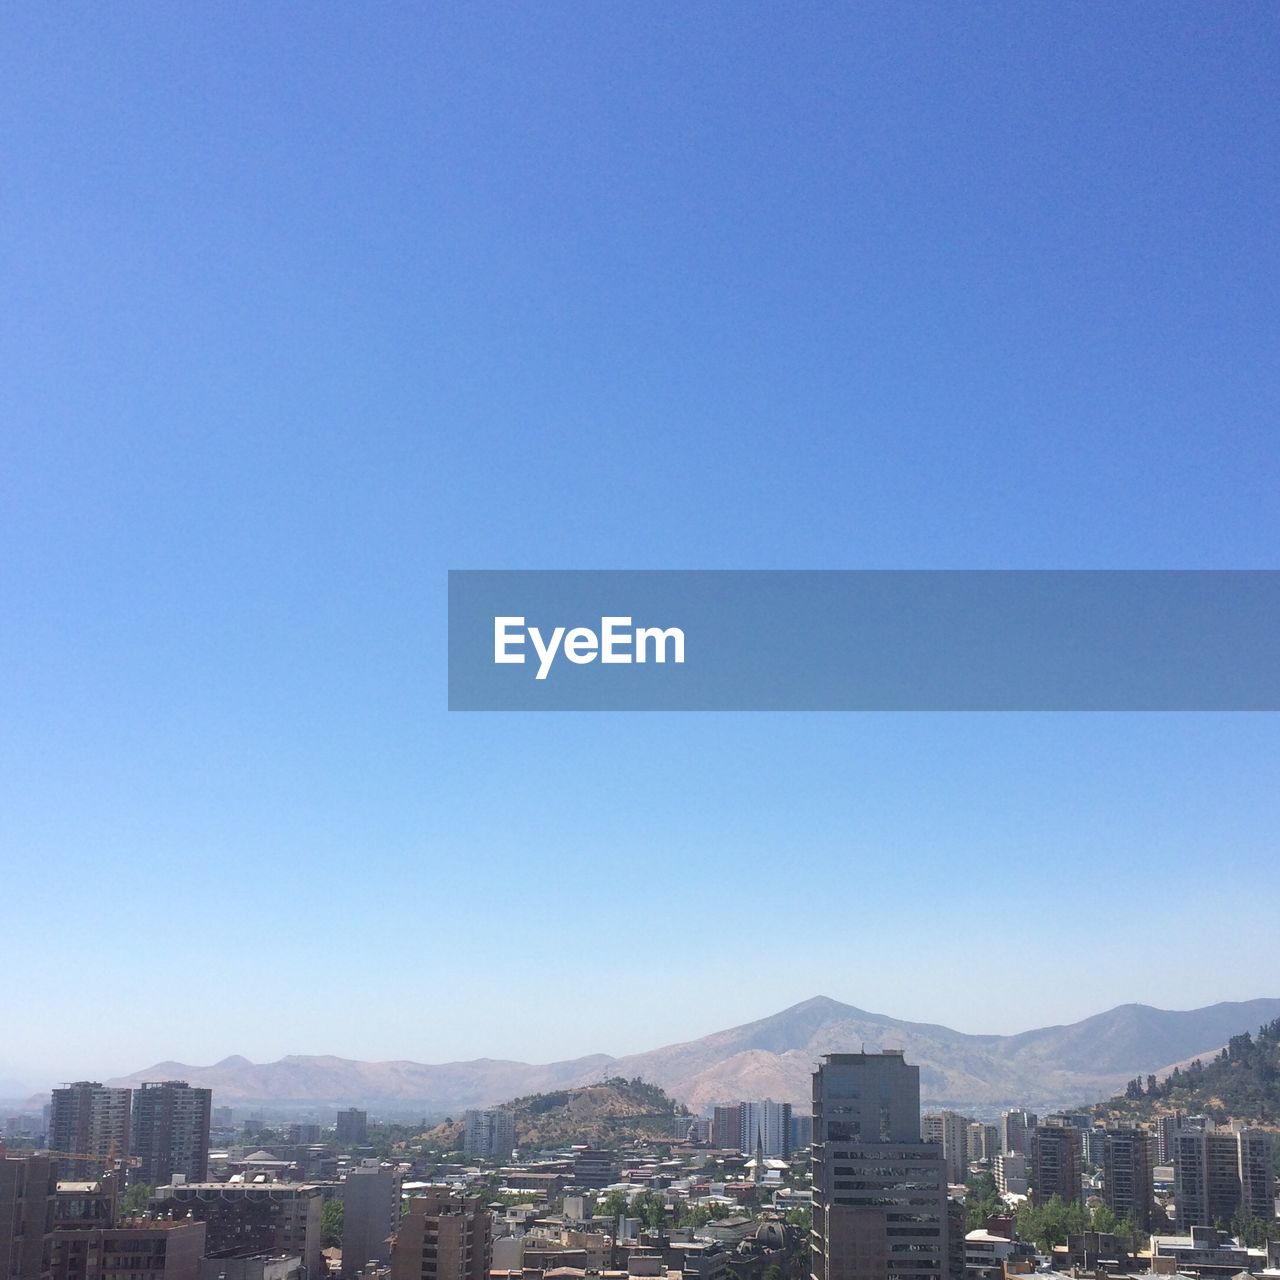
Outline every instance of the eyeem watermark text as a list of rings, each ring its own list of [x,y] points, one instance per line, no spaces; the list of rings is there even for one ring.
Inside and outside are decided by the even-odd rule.
[[[537,626],[527,626],[524,616],[494,616],[494,664],[524,664],[526,640],[532,647],[539,662],[535,679],[545,681],[559,653],[575,664],[584,665],[598,661],[603,664],[666,663],[684,664],[685,659],[685,634],[679,627],[633,627],[630,616],[603,616],[598,631],[581,625],[571,628],[556,625],[546,637]]]

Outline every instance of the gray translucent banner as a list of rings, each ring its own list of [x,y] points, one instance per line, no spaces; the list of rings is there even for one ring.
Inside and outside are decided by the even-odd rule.
[[[452,571],[449,575],[449,705],[452,710],[922,711],[1273,710],[1280,708],[1280,571]]]

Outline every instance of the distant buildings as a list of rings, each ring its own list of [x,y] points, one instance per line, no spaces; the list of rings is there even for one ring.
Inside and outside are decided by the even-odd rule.
[[[492,1251],[491,1218],[481,1198],[432,1194],[410,1200],[407,1214],[403,1217],[392,1249],[391,1280],[489,1280]]]
[[[388,1263],[391,1255],[391,1240],[399,1225],[401,1210],[401,1175],[389,1168],[383,1169],[377,1161],[369,1160],[351,1169],[342,1184],[340,1194],[343,1207],[342,1256],[341,1276],[345,1279],[358,1275],[368,1262]]]
[[[203,1088],[193,1088],[184,1081],[168,1081],[156,1083],[144,1083],[133,1093],[130,1150],[139,1161],[137,1179],[148,1186],[167,1185],[177,1174],[192,1182],[201,1182],[207,1179],[211,1113],[211,1090]]]
[[[483,1159],[508,1159],[512,1155],[516,1141],[514,1112],[502,1109],[473,1109],[465,1112],[464,1119],[463,1144],[464,1153],[470,1156]]]
[[[710,1141],[713,1147],[725,1150],[741,1150],[742,1117],[740,1103],[731,1105],[717,1106],[713,1110]]]
[[[342,1145],[358,1145],[367,1142],[367,1112],[353,1107],[336,1113],[336,1142]]]
[[[758,1102],[741,1102],[740,1107],[740,1137],[738,1148],[743,1154],[754,1155],[758,1147],[762,1145],[764,1156],[775,1158],[788,1158],[791,1150],[791,1104],[767,1100]]]
[[[971,1120],[951,1110],[923,1116],[921,1122],[921,1134],[925,1141],[938,1144],[942,1150],[949,1182],[962,1183],[966,1180],[969,1160],[968,1138]]]
[[[787,1159],[795,1148],[796,1126],[791,1104],[765,1100],[716,1106],[713,1111],[710,1136],[711,1146],[735,1151],[754,1157],[759,1142],[766,1157]],[[800,1133],[806,1140],[799,1145],[807,1146],[812,1134],[811,1122],[805,1117],[807,1123],[800,1125]]]
[[[1079,1130],[1073,1126],[1062,1124],[1036,1125],[1031,1135],[1029,1176],[1031,1201],[1038,1206],[1045,1204],[1056,1195],[1067,1203],[1083,1200],[1081,1173],[1081,1142]]]
[[[922,1140],[919,1101],[919,1068],[906,1064],[901,1051],[826,1055],[813,1078],[813,1227],[811,1269],[813,1280],[876,1280],[909,1276],[927,1280],[939,1280],[947,1275],[950,1257],[946,1171],[940,1147]]]
[[[94,1177],[101,1173],[109,1159],[127,1157],[129,1153],[131,1105],[131,1091],[127,1088],[108,1088],[97,1082],[83,1081],[53,1089],[48,1140],[49,1148],[77,1158],[60,1157],[57,1166],[57,1177],[68,1180],[79,1180]]]
[[[1036,1114],[1020,1109],[1014,1109],[1003,1112],[1000,1123],[1000,1143],[1002,1152],[1028,1155],[1030,1151],[1030,1134],[1039,1122]]]
[[[998,1130],[995,1125],[978,1122],[971,1122],[968,1127],[968,1152],[970,1161],[980,1160],[991,1162],[1001,1150]]]

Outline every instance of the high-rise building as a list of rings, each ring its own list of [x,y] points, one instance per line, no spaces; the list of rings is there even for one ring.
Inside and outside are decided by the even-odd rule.
[[[716,1106],[713,1111],[711,1133],[711,1145],[718,1149],[741,1151],[742,1141],[742,1116],[740,1103],[723,1106]]]
[[[1032,1203],[1037,1206],[1045,1204],[1055,1196],[1068,1203],[1083,1200],[1081,1173],[1081,1141],[1079,1129],[1066,1124],[1036,1125],[1031,1134],[1029,1179]]]
[[[1175,1135],[1184,1127],[1185,1117],[1178,1111],[1156,1117],[1155,1127],[1156,1163],[1168,1166],[1173,1163]]]
[[[1039,1120],[1036,1114],[1020,1109],[1013,1109],[1002,1113],[1000,1124],[1000,1136],[1001,1150],[1006,1153],[1029,1154],[1030,1148],[1029,1137]]]
[[[1019,1152],[999,1153],[993,1163],[993,1171],[998,1190],[1002,1195],[1007,1194],[1026,1195],[1028,1186],[1027,1169],[1027,1157]]]
[[[791,1122],[791,1153],[802,1153],[807,1151],[812,1142],[813,1131],[812,1118],[810,1114],[797,1114],[793,1111]]]
[[[758,1147],[762,1147],[765,1157],[786,1158],[791,1154],[790,1138],[791,1104],[768,1100],[759,1102],[742,1102],[739,1108],[741,1118],[739,1150],[744,1154],[755,1155]]]
[[[941,1145],[950,1183],[963,1183],[967,1179],[969,1156],[968,1140],[970,1120],[952,1110],[922,1116],[921,1133],[925,1141]]]
[[[51,1264],[51,1236],[54,1224],[56,1185],[56,1172],[53,1160],[46,1156],[13,1157],[0,1154],[0,1277],[4,1280],[49,1280]]]
[[[391,1255],[391,1240],[399,1225],[401,1202],[401,1174],[390,1168],[384,1168],[375,1160],[367,1160],[350,1170],[342,1184],[340,1194],[343,1207],[342,1264],[341,1275],[345,1278],[358,1275],[369,1262],[388,1263]]]
[[[59,1159],[57,1167],[58,1178],[66,1180],[85,1180],[101,1174],[108,1160],[129,1156],[131,1100],[131,1091],[126,1088],[108,1088],[97,1082],[82,1081],[53,1089],[49,1131],[49,1145],[51,1149],[86,1157],[82,1159]]]
[[[401,1220],[391,1253],[391,1280],[489,1280],[492,1251],[491,1217],[481,1198],[433,1194],[410,1200],[407,1213]]]
[[[1275,1217],[1276,1183],[1273,1158],[1274,1134],[1268,1131],[1246,1127],[1238,1132],[1238,1164],[1241,1187],[1241,1208],[1247,1216],[1269,1222]]]
[[[1152,1136],[1139,1128],[1116,1127],[1106,1129],[1102,1139],[1103,1199],[1119,1220],[1132,1217],[1141,1232],[1148,1233],[1152,1230],[1153,1195]]]
[[[335,1137],[337,1142],[344,1145],[356,1145],[365,1143],[367,1139],[367,1112],[353,1107],[337,1112]]]
[[[995,1125],[973,1121],[968,1125],[968,1151],[970,1160],[993,1161],[1000,1150],[999,1133]]]
[[[130,1151],[138,1161],[138,1180],[148,1186],[168,1185],[177,1174],[194,1183],[207,1180],[211,1114],[211,1090],[203,1088],[192,1088],[186,1081],[146,1082],[133,1092]]]
[[[919,1068],[906,1063],[900,1049],[876,1053],[828,1054],[813,1076],[813,1224],[811,1242],[811,1280],[940,1280],[948,1274],[948,1211],[946,1171],[940,1147],[921,1138],[919,1099]]]
[[[512,1155],[516,1141],[514,1112],[502,1109],[474,1109],[465,1111],[463,1141],[465,1154],[478,1158],[497,1159],[508,1159]]]
[[[1208,1122],[1203,1129],[1182,1128],[1174,1136],[1174,1196],[1178,1230],[1185,1232],[1196,1226],[1208,1227],[1230,1223],[1237,1211],[1269,1221],[1274,1215],[1275,1184],[1271,1161],[1272,1135],[1263,1130],[1219,1128]]]

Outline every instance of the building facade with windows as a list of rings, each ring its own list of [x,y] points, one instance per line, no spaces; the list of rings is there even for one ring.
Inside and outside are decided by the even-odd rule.
[[[941,1149],[920,1136],[919,1068],[906,1063],[901,1051],[887,1050],[880,1053],[827,1054],[813,1077],[813,1222],[811,1242],[811,1280],[942,1280],[949,1272],[947,1176]]]

